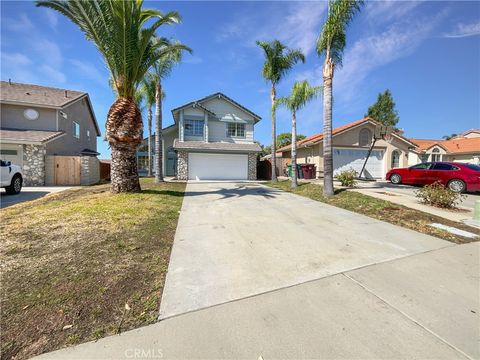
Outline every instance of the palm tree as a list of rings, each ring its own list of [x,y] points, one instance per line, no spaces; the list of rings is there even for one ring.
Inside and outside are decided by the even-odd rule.
[[[334,196],[333,181],[332,133],[332,85],[335,68],[342,65],[342,58],[344,49],[346,45],[346,28],[352,20],[354,16],[360,9],[364,2],[363,0],[329,0],[328,7],[328,16],[317,42],[317,52],[319,56],[325,55],[323,70],[323,107],[324,111],[323,148],[324,170],[324,184],[323,191],[325,196]]]
[[[164,45],[160,50],[163,54],[157,60],[149,73],[149,77],[154,84],[155,90],[155,125],[156,129],[155,144],[155,156],[156,160],[155,169],[155,182],[159,183],[163,181],[163,169],[162,130],[163,126],[162,109],[162,100],[164,99],[165,95],[162,88],[162,80],[166,78],[172,71],[174,66],[181,61],[183,51],[193,52],[190,48],[178,42],[170,42],[164,38]]]
[[[143,0],[129,1],[122,1],[100,0],[93,1],[73,0],[41,0],[36,2],[37,6],[50,8],[60,13],[68,18],[79,27],[89,40],[93,42],[102,56],[110,72],[116,92],[117,98],[109,110],[106,123],[106,138],[110,144],[112,160],[111,165],[111,191],[115,193],[122,192],[137,192],[141,190],[137,171],[136,154],[137,146],[142,142],[143,128],[141,112],[135,102],[134,97],[137,87],[144,77],[149,68],[153,66],[160,56],[164,54],[159,51],[164,45],[164,41],[154,41],[156,31],[163,25],[177,23],[181,20],[178,12],[170,12],[163,14],[156,10],[142,8]]]
[[[271,83],[271,112],[272,134],[272,144],[271,146],[272,156],[271,160],[272,164],[272,181],[277,182],[276,170],[276,119],[275,115],[276,111],[276,86],[286,74],[294,65],[300,61],[305,62],[305,55],[299,50],[292,50],[277,40],[271,42],[257,41],[256,44],[262,48],[265,56],[265,60],[262,71],[262,74],[265,79]]]
[[[147,115],[148,137],[148,146],[147,144],[148,152],[148,158],[147,175],[150,176],[152,175],[152,160],[151,162],[152,146],[151,142],[152,134],[152,120],[153,116],[152,111],[152,107],[155,102],[156,83],[149,77],[145,77],[142,82],[140,87],[137,93],[142,97],[147,109]]]
[[[296,113],[321,92],[321,87],[311,87],[306,80],[300,82],[296,82],[293,86],[291,94],[287,97],[280,97],[277,102],[282,105],[288,108],[292,114],[292,135],[291,152],[292,164],[291,162],[292,170],[292,178],[291,187],[295,189],[298,185],[297,182],[296,144],[297,140],[296,127]]]

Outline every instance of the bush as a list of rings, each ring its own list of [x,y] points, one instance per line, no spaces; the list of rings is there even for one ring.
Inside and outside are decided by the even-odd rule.
[[[420,199],[423,203],[434,206],[442,208],[454,208],[464,200],[466,196],[452,191],[439,182],[432,183],[434,184],[427,185],[420,189],[415,191],[415,196]]]
[[[346,170],[339,173],[336,177],[339,182],[340,180],[340,182],[342,186],[351,187],[355,187],[356,183],[357,172],[355,170],[351,169],[350,170]]]

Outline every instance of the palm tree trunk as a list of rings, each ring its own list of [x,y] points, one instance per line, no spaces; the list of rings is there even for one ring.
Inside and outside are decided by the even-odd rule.
[[[272,182],[277,182],[276,167],[276,113],[275,105],[276,99],[276,94],[275,83],[272,83],[271,94],[271,107],[272,105],[271,113],[272,135],[272,147],[271,145],[272,155],[271,159],[272,173],[271,178]]]
[[[156,95],[155,93],[156,107],[155,113],[156,121],[156,132],[155,145],[156,165],[155,182],[159,183],[164,181],[163,174],[163,153],[162,146],[163,142],[162,135],[162,99],[162,86],[159,80],[156,85]]]
[[[138,176],[136,151],[138,146],[142,141],[143,127],[141,113],[133,99],[121,97],[114,102],[108,113],[106,125],[106,138],[110,144],[112,160],[111,163],[111,191],[114,193],[127,192],[138,192],[141,190]]]
[[[323,104],[324,111],[323,138],[323,155],[324,165],[323,163],[324,179],[323,194],[328,197],[329,197],[334,195],[333,180],[333,167],[332,144],[332,85],[334,65],[331,60],[328,52],[327,51],[323,72],[324,89]]]
[[[292,113],[292,137],[291,152],[292,164],[291,162],[292,170],[292,177],[291,186],[294,190],[298,185],[297,178],[297,163],[296,142],[296,113],[294,110]]]
[[[151,160],[152,154],[152,143],[151,139],[152,135],[152,115],[151,104],[148,104],[148,172],[148,176],[152,176],[152,158]]]

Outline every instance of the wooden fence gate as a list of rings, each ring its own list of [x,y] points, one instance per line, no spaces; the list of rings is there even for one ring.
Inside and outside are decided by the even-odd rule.
[[[78,156],[55,156],[54,159],[55,185],[81,185],[81,158]]]

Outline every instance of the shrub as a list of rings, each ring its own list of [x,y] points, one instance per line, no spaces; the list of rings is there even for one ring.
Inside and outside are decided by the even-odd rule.
[[[341,185],[344,186],[349,187],[353,187],[355,186],[357,182],[356,181],[357,173],[355,170],[351,169],[350,170],[346,170],[339,173],[336,177],[339,182],[340,180]]]
[[[420,189],[415,191],[415,196],[420,199],[423,203],[434,206],[442,208],[454,208],[464,200],[466,196],[459,193],[454,192],[439,182],[432,183],[434,184],[427,185]]]

